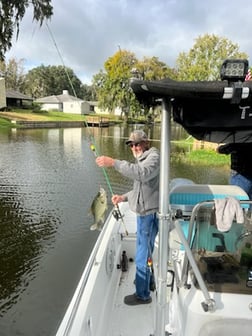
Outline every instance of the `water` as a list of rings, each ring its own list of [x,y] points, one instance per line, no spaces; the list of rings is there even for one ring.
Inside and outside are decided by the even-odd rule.
[[[93,139],[99,153],[123,159],[132,160],[131,152],[124,142],[132,128],[114,127],[100,129],[96,128],[29,130],[13,130],[0,133],[1,154],[0,159],[0,298],[0,336],[11,336],[22,335],[27,336],[54,335],[75,289],[90,253],[99,233],[88,229],[94,223],[89,210],[93,199],[101,186],[105,188],[109,197],[109,208],[111,208],[110,193],[122,193],[130,189],[132,181],[122,177],[112,169],[106,169],[109,185],[102,169],[96,166],[93,152],[89,149]],[[220,169],[212,169],[201,167],[190,167],[180,164],[171,166],[171,177],[181,177],[190,178],[199,183],[227,183],[227,174]],[[147,130],[155,146],[159,148],[160,129],[158,126]],[[174,137],[182,136],[177,128],[174,132]]]

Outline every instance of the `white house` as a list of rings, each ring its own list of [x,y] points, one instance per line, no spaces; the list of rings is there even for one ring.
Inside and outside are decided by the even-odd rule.
[[[63,93],[60,95],[54,95],[36,99],[34,102],[40,104],[42,110],[55,110],[67,113],[78,114],[86,114],[91,113],[91,112],[88,105],[87,107],[87,103],[80,99],[76,97],[69,95],[68,90],[63,90]]]
[[[6,107],[6,95],[5,80],[4,78],[0,78],[0,109],[2,109]]]
[[[109,114],[108,109],[104,110],[98,107],[98,101],[85,101],[76,97],[69,95],[68,90],[63,90],[63,93],[60,95],[54,95],[36,99],[34,102],[41,105],[41,109],[46,111],[53,110],[74,114]]]

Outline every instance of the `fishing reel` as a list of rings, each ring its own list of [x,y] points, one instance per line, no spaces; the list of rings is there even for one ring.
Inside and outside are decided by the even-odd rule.
[[[128,232],[126,228],[126,226],[123,219],[124,215],[122,215],[118,206],[119,205],[115,205],[114,210],[113,208],[112,214],[116,220],[117,221],[118,221],[121,220],[119,221],[123,224],[125,231],[125,233],[128,237]]]
[[[118,221],[118,220],[123,218],[123,216],[120,211],[118,207],[115,207],[112,212],[112,214],[117,221]]]

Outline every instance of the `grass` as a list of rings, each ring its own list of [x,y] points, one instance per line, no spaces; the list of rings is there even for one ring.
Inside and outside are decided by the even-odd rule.
[[[211,149],[198,149],[194,150],[186,151],[183,150],[184,144],[182,144],[182,151],[180,152],[176,151],[172,158],[173,161],[188,163],[193,164],[199,164],[202,166],[209,166],[209,168],[213,167],[221,167],[225,168],[229,166],[230,166],[230,156],[217,153],[215,150]]]
[[[36,112],[20,110],[12,110],[14,111],[6,112],[1,112],[0,115],[1,118],[1,114],[4,118],[9,118],[15,120],[20,120],[41,121],[58,121],[58,120],[62,121],[66,120],[67,121],[84,121],[86,116],[74,114],[68,114],[56,111],[52,111],[48,112],[44,111]]]
[[[220,154],[213,150],[203,149],[199,150],[196,150],[192,151],[187,155],[186,159],[190,162],[199,162],[199,160],[202,164],[211,166],[212,165],[218,166],[229,165],[230,163],[230,157],[231,156],[227,155]]]
[[[15,125],[14,125],[8,120],[1,118],[0,119],[0,129],[13,128],[17,126]]]
[[[184,140],[174,141],[173,142],[176,146],[175,154],[172,155],[172,160],[175,161],[194,164],[196,163],[203,166],[207,166],[211,167],[212,166],[219,167],[223,166],[223,168],[230,166],[230,155],[225,155],[217,153],[215,149],[203,148],[205,149],[193,149],[194,140],[191,136]]]

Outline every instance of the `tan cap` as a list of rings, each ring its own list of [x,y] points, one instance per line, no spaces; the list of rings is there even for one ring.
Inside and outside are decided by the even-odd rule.
[[[143,141],[148,141],[148,138],[146,134],[143,130],[136,130],[131,133],[129,138],[126,142],[127,145],[131,143],[139,143]]]

